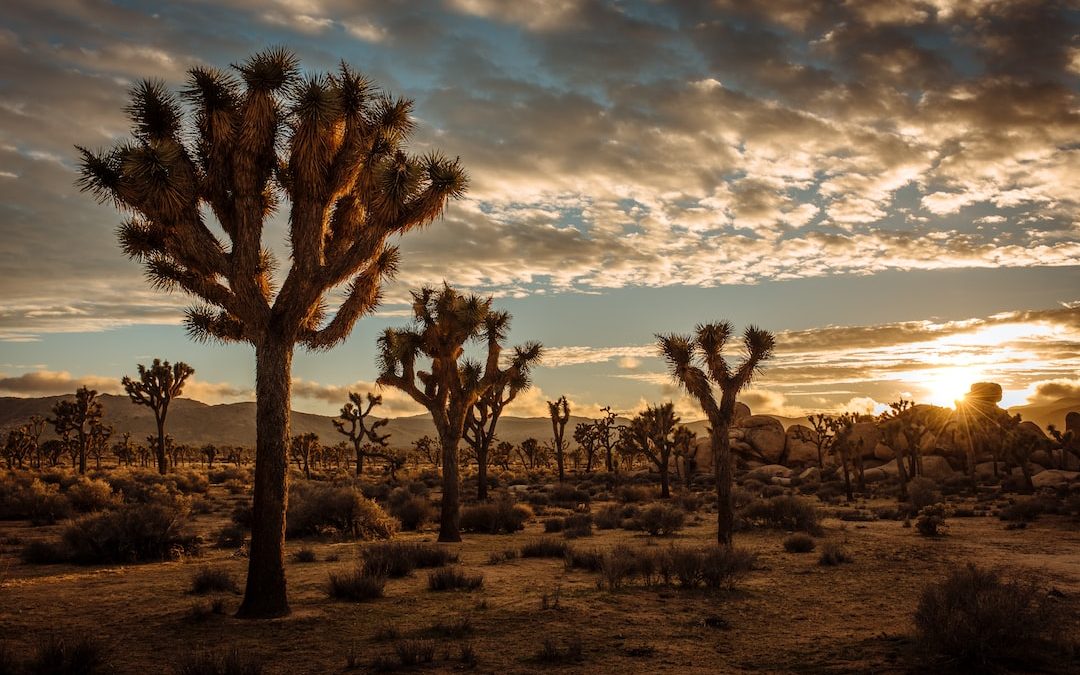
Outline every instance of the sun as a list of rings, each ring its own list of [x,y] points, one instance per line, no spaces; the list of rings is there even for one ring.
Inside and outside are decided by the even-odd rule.
[[[952,407],[968,393],[972,384],[986,379],[985,373],[980,369],[973,367],[950,367],[935,371],[926,379],[919,382],[920,386],[927,392],[927,402],[934,405]]]

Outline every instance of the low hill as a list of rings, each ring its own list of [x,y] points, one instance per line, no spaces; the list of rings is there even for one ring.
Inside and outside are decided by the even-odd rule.
[[[1061,398],[1052,402],[1032,404],[1009,408],[1009,412],[1013,414],[1020,414],[1024,420],[1031,421],[1044,428],[1052,424],[1059,429],[1064,430],[1067,412],[1080,411],[1080,397]]]

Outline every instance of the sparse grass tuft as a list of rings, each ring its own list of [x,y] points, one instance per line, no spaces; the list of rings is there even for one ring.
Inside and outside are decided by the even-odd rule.
[[[361,602],[383,597],[386,577],[371,574],[361,566],[351,571],[329,574],[328,593],[331,598]]]
[[[89,637],[83,637],[76,639],[67,639],[51,636],[39,643],[32,658],[24,664],[23,672],[33,675],[90,675],[108,672],[105,653],[100,644]]]
[[[823,544],[819,558],[819,564],[823,566],[836,566],[845,563],[852,563],[852,559],[841,542],[829,541]]]
[[[190,594],[202,595],[214,592],[226,592],[239,593],[239,586],[235,577],[227,569],[202,566],[192,576]]]
[[[363,566],[368,574],[393,578],[406,577],[418,568],[440,567],[457,561],[458,555],[445,547],[431,544],[400,542],[386,542],[368,545],[363,551]]]
[[[551,538],[540,538],[523,545],[520,551],[521,558],[561,558],[565,556],[568,549],[567,542]]]
[[[785,538],[783,542],[784,550],[790,553],[807,553],[813,551],[816,547],[816,542],[812,537],[804,533],[795,533]]]
[[[480,589],[483,585],[484,575],[469,575],[454,567],[443,567],[428,574],[428,589],[434,591],[462,590],[471,591]]]

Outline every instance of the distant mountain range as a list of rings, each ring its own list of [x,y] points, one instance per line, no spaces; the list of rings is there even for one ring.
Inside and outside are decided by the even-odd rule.
[[[166,430],[179,442],[197,446],[205,444],[253,446],[255,441],[255,402],[213,405],[182,398],[174,401],[170,407]],[[152,410],[134,404],[125,396],[103,394],[99,397],[104,405],[106,422],[113,426],[117,435],[130,430],[134,439],[139,441],[156,432]],[[55,396],[36,398],[0,397],[0,432],[19,426],[35,414],[48,417],[55,402],[68,397]],[[499,421],[498,438],[517,444],[530,437],[545,441],[551,437],[551,424],[548,418],[529,418],[506,416]],[[1080,409],[1080,398],[1070,398],[1048,403],[1011,407],[1010,412],[1019,414],[1045,428],[1049,423],[1063,429],[1066,412]],[[393,418],[382,432],[392,434],[389,440],[392,447],[410,447],[414,441],[425,435],[435,437],[435,429],[428,415]],[[329,416],[292,411],[292,430],[294,434],[315,432],[325,444],[346,438],[337,432]],[[707,435],[707,421],[701,420],[685,424],[700,437]],[[806,424],[806,418],[791,418],[775,416],[786,428],[794,424]],[[572,416],[567,426],[567,436],[571,434],[575,425],[591,418]],[[50,427],[42,440],[54,437]],[[619,423],[627,423],[626,418],[620,418]]]

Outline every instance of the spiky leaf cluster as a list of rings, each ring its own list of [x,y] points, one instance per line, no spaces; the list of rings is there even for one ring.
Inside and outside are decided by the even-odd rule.
[[[358,318],[372,311],[379,299],[380,280],[393,274],[399,257],[389,238],[439,218],[448,200],[462,196],[468,180],[458,161],[436,154],[408,155],[403,148],[412,130],[412,102],[383,93],[343,62],[337,72],[301,76],[295,55],[281,48],[256,54],[229,72],[203,66],[190,69],[187,85],[177,96],[158,81],[144,81],[133,88],[128,108],[132,138],[100,153],[81,148],[80,188],[130,214],[117,233],[125,254],[143,263],[149,281],[158,288],[182,290],[198,299],[187,315],[188,331],[197,338],[258,343],[268,330],[313,349],[328,348],[345,338]],[[283,198],[289,201],[289,241],[292,263],[284,279],[275,276],[276,263],[261,240],[265,222]],[[327,318],[324,299],[328,291],[344,285],[345,297],[332,318]],[[211,213],[225,236],[220,237],[207,218]]]

